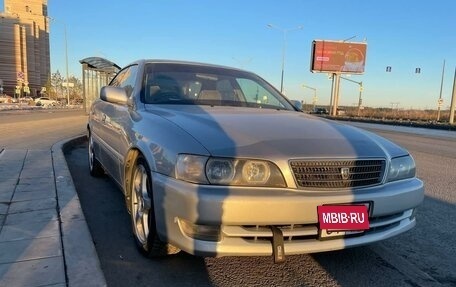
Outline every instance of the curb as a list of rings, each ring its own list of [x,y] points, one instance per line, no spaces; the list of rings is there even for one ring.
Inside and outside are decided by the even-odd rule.
[[[79,135],[79,136],[61,141],[54,144],[51,149],[57,195],[58,210],[60,222],[61,240],[66,274],[66,278],[68,286],[107,286],[106,280],[102,271],[99,259],[86,221],[79,200],[66,160],[64,156],[64,152],[76,144],[83,142],[87,135]]]

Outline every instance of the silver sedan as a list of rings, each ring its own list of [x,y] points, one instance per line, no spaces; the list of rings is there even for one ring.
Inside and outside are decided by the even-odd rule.
[[[284,261],[286,255],[328,251],[372,243],[400,234],[416,226],[415,211],[424,198],[423,182],[416,178],[414,160],[406,150],[375,134],[301,112],[299,103],[287,99],[263,79],[253,73],[231,68],[205,64],[169,61],[141,60],[128,65],[118,73],[108,86],[101,89],[100,97],[91,107],[88,125],[90,173],[94,176],[108,174],[118,185],[124,194],[127,208],[130,214],[135,242],[144,254],[151,257],[177,253],[181,250],[200,256],[273,256],[276,262]]]

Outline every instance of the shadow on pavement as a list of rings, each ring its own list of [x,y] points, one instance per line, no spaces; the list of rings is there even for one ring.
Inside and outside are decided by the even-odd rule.
[[[87,151],[84,143],[67,152],[66,157],[98,254],[108,286],[300,286],[366,286],[415,286],[417,281],[404,274],[394,263],[377,251],[387,249],[396,256],[417,268],[424,274],[432,277],[431,283],[440,283],[444,286],[453,286],[456,282],[456,272],[453,268],[456,264],[456,250],[454,246],[454,230],[456,230],[456,210],[454,205],[427,196],[417,215],[418,224],[415,228],[404,234],[374,245],[332,252],[307,255],[288,256],[285,264],[274,264],[271,257],[242,257],[204,258],[192,256],[182,252],[177,255],[161,259],[150,260],[141,255],[136,249],[131,229],[131,222],[126,210],[122,192],[117,187],[108,177],[97,179],[88,176]]]

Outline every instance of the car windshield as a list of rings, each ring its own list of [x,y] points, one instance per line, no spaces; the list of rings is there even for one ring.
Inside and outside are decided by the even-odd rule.
[[[216,67],[184,64],[156,63],[146,65],[142,92],[141,95],[142,101],[148,104],[178,104],[201,105],[224,106],[237,106],[293,110],[292,106],[285,98],[266,82],[254,74],[238,70]]]

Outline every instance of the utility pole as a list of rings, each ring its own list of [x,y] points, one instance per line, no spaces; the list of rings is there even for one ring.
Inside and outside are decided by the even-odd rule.
[[[437,119],[437,123],[440,119],[440,114],[441,106],[443,102],[442,97],[442,93],[444,77],[445,67],[445,59],[443,62],[442,76],[441,80],[440,93],[438,103],[438,108]]]

